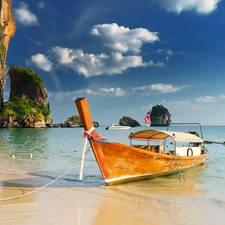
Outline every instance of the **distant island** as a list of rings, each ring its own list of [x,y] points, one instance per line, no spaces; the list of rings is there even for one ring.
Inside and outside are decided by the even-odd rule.
[[[166,126],[170,125],[171,121],[171,115],[168,110],[167,108],[166,108],[162,105],[157,105],[153,107],[151,111],[151,126]],[[63,123],[53,124],[53,127],[73,127],[71,128],[83,127],[82,123],[79,116],[78,115],[74,115],[70,117]],[[120,119],[119,120],[119,125],[124,126],[136,127],[141,125],[138,121],[128,116],[124,116]],[[94,126],[96,127],[100,126],[98,122],[93,121]]]
[[[151,126],[166,126],[170,125],[171,121],[171,114],[170,114],[168,109],[166,108],[161,104],[162,105],[157,105],[152,107],[151,114]]]
[[[73,115],[67,119],[64,123],[53,124],[53,127],[60,127],[64,128],[65,127],[69,127],[74,128],[83,127],[83,125],[79,116],[77,115]],[[94,121],[93,120],[94,127],[99,127],[99,123]]]

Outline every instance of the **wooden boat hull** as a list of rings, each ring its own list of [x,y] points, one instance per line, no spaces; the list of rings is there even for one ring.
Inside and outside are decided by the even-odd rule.
[[[172,174],[175,172],[180,172],[180,167],[182,170],[203,164],[205,160],[209,153],[206,150],[205,153],[198,156],[184,156],[172,155],[167,153],[165,154],[157,153],[142,149],[120,143],[114,142],[109,141],[98,135],[94,128],[87,100],[86,98],[78,98],[75,102],[85,131],[84,134],[88,139],[103,177],[105,181],[108,186],[112,185],[116,185],[124,183],[129,182],[148,179],[153,177],[167,175]]]
[[[184,157],[180,157],[179,162],[177,157],[172,155],[162,154],[152,152],[125,145],[120,143],[110,142],[101,142],[93,140],[89,140],[91,145],[99,167],[107,185],[116,185],[120,184],[139,180],[143,180],[159,176],[169,175],[174,173],[174,168],[178,166],[181,168],[185,169],[189,168],[203,164],[206,157],[207,157],[208,153],[204,154],[200,156]],[[181,163],[181,165],[177,164]]]

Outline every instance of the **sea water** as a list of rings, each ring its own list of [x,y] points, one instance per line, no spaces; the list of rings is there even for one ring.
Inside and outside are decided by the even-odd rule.
[[[22,173],[32,175],[32,178],[24,180],[12,180],[0,181],[0,188],[15,186],[41,187],[55,180],[49,187],[69,188],[76,187],[88,188],[94,187],[105,208],[110,211],[123,215],[130,216],[155,222],[155,224],[180,224],[189,225],[206,224],[208,225],[225,224],[225,146],[222,144],[208,144],[206,145],[210,153],[203,166],[198,167],[185,171],[185,180],[180,180],[174,175],[156,178],[145,181],[131,183],[113,187],[106,187],[92,152],[87,144],[84,166],[82,173],[83,179],[79,180],[81,159],[84,143],[83,132],[83,128],[57,128],[35,129],[30,128],[24,129],[17,129],[0,129],[0,171],[10,173]],[[146,127],[138,127],[127,130],[105,130],[105,126],[101,126],[96,129],[99,134],[110,140],[129,144],[128,135],[132,132],[142,129],[146,129]],[[225,126],[203,126],[202,129],[205,140],[224,143],[225,139]],[[196,127],[189,126],[188,130],[195,130]],[[174,127],[175,131],[181,127]]]

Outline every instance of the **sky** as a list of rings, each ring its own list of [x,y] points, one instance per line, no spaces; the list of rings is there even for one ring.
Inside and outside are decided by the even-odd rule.
[[[10,40],[7,58],[7,67],[14,65],[32,69],[42,77],[48,93],[47,101],[50,105],[53,123],[58,123],[66,121],[68,117],[78,114],[74,101],[81,97],[87,97],[93,120],[99,122],[100,125],[118,124],[121,117],[128,116],[136,120],[143,126],[146,112],[156,105],[162,105],[169,110],[172,122],[197,122],[203,125],[225,125],[225,75],[225,0],[98,0],[12,0],[13,13],[16,21],[16,33]],[[8,75],[4,96],[6,102],[10,89],[10,79]]]

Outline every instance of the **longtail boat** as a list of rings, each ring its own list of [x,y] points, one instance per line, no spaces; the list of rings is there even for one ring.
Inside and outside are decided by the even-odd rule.
[[[88,139],[101,172],[107,186],[111,186],[140,180],[144,180],[159,176],[163,176],[171,174],[175,174],[180,178],[184,178],[184,170],[196,166],[202,165],[209,154],[208,150],[205,147],[203,138],[190,132],[186,132],[163,130],[154,130],[152,129],[142,130],[132,133],[128,137],[130,140],[130,145],[111,141],[99,135],[94,127],[87,99],[85,98],[77,98],[75,102],[80,118],[84,128],[84,136]]]

